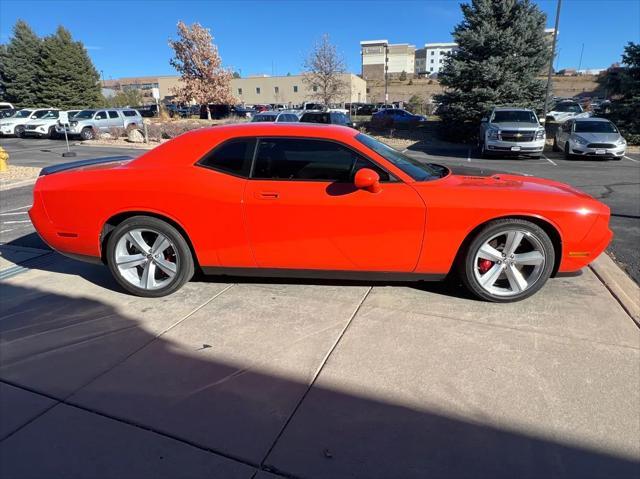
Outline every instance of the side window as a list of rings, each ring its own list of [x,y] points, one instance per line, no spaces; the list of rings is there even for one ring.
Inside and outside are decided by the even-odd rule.
[[[380,178],[380,182],[386,182],[390,181],[390,175],[384,170],[375,164],[368,160],[358,156],[355,166],[353,170],[354,175],[359,170],[363,168],[368,168],[373,170],[377,172]]]
[[[117,111],[109,111],[108,114],[109,114],[109,118],[114,119],[120,118]]]
[[[95,116],[94,118],[97,120],[103,120],[107,118],[107,115],[105,111],[99,111]]]
[[[238,176],[248,177],[255,146],[256,138],[242,138],[228,141],[216,147],[204,156],[197,164],[209,168]]]
[[[262,139],[259,143],[252,177],[262,179],[333,181],[349,181],[357,154],[348,148],[329,141],[306,139]]]
[[[565,132],[570,132],[572,128],[572,122],[570,121],[566,121],[562,126],[562,130]]]

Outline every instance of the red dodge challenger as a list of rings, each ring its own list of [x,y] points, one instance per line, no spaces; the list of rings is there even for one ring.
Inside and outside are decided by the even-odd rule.
[[[545,179],[460,167],[449,167],[417,161],[354,129],[339,126],[255,123],[202,129],[181,135],[135,159],[115,157],[73,162],[44,168],[35,186],[30,218],[41,236],[53,249],[71,257],[106,264],[120,285],[133,294],[152,297],[168,295],[190,280],[196,268],[212,274],[294,277],[322,277],[379,280],[437,280],[455,272],[474,295],[495,302],[517,301],[536,293],[554,273],[577,271],[597,257],[610,242],[609,207],[568,185]]]

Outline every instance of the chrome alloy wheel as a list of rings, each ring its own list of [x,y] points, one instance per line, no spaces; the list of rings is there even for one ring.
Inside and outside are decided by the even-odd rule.
[[[505,297],[519,295],[533,286],[542,276],[546,260],[545,251],[540,240],[531,232],[523,230],[506,230],[496,234],[483,243],[475,255],[473,269],[475,277],[481,287],[487,292],[493,295]]]
[[[162,288],[172,281],[178,272],[180,258],[177,253],[177,249],[167,236],[155,230],[142,228],[136,228],[129,231],[120,238],[115,248],[115,264],[122,278],[134,286],[148,290],[154,290]]]

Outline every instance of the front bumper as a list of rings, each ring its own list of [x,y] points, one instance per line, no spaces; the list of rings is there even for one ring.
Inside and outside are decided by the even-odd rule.
[[[1,126],[0,129],[0,134],[5,135],[12,135],[14,134],[16,125],[10,125],[6,126]]]
[[[490,139],[486,139],[485,150],[490,153],[492,152],[501,154],[518,155],[522,155],[533,154],[538,155],[543,152],[545,145],[545,139],[523,142],[513,142]]]
[[[33,136],[38,137],[48,135],[48,127],[39,127],[35,129],[29,129],[25,128],[24,132],[23,130],[23,135],[28,136]]]
[[[626,145],[619,146],[614,148],[591,148],[571,142],[571,153],[572,155],[588,157],[609,158],[620,158],[624,157],[626,150]]]

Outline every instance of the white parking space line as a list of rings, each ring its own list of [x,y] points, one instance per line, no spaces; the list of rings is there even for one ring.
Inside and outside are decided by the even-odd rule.
[[[471,149],[468,149],[468,153],[467,160],[469,163],[471,160]]]
[[[544,155],[542,155],[543,158],[550,163],[555,166],[558,166],[555,162]]]
[[[12,216],[21,215],[25,215],[28,213],[25,211],[23,212],[16,212],[4,213],[0,213],[0,216]]]
[[[31,223],[31,221],[29,220],[21,220],[19,221],[5,221],[1,223],[4,224],[14,224],[27,223]]]
[[[4,230],[0,230],[0,234],[7,233],[12,231],[15,229],[8,229]]]
[[[3,213],[7,213],[16,211],[29,208],[33,205],[25,205],[27,206],[23,206],[9,209],[7,210],[1,212]]]
[[[634,159],[627,156],[625,156],[623,157],[633,162],[637,162],[636,163],[640,162],[639,160]]]

